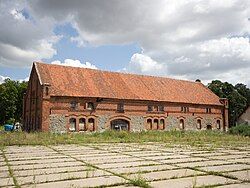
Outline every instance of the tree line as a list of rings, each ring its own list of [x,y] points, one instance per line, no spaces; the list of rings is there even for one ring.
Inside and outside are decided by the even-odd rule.
[[[27,87],[27,82],[22,82],[16,81],[9,79],[5,79],[5,81],[1,84],[0,85],[0,125],[6,124],[7,123],[12,124],[16,122],[21,122],[23,106],[23,96],[26,91]]]
[[[24,82],[15,81],[10,79],[6,79],[0,86],[0,126],[6,123],[10,123],[21,122],[22,118],[23,102],[23,96],[27,89],[28,83]],[[227,98],[229,101],[229,122],[230,126],[234,126],[238,117],[250,104],[250,89],[245,85],[241,83],[234,85],[227,82],[222,82],[219,80],[215,80],[210,83],[206,86],[214,93],[221,98]]]
[[[235,126],[236,124],[237,119],[250,104],[250,89],[245,85],[241,83],[239,83],[235,85],[233,85],[227,82],[222,82],[219,80],[215,80],[208,84],[208,88],[221,98],[227,98],[229,102],[229,125],[231,126]]]

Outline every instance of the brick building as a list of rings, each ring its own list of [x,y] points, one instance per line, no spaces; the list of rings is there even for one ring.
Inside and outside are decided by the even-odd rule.
[[[119,130],[137,131],[146,130],[168,130],[173,129],[196,130],[212,129],[227,130],[228,126],[228,103],[227,99],[221,99],[211,92],[208,88],[198,81],[194,82],[167,78],[111,72],[81,68],[63,66],[40,63],[34,63],[31,72],[27,92],[24,97],[23,120],[24,130],[33,131],[70,132],[101,131],[110,129]]]

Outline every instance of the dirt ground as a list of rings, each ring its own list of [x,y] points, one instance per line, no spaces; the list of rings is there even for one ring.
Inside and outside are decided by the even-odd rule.
[[[189,146],[180,146],[176,145],[171,147],[158,143],[131,144],[119,143],[115,144],[110,144],[63,145],[51,146],[8,146],[0,151],[0,187],[61,187],[120,187],[136,187],[136,185],[143,187],[169,187],[173,188],[190,187],[214,187],[218,186],[227,188],[250,187],[250,147],[235,147],[231,148],[227,147],[219,148],[196,148]]]

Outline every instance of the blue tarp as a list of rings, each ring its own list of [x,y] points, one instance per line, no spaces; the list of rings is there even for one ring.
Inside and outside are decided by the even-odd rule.
[[[9,124],[5,124],[4,126],[4,130],[7,131],[13,131],[14,127],[14,125]]]

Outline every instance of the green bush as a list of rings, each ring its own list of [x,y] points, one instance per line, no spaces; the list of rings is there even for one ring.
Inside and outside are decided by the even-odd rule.
[[[232,134],[246,136],[250,136],[250,125],[242,124],[240,125],[238,125],[229,129],[229,133]]]

